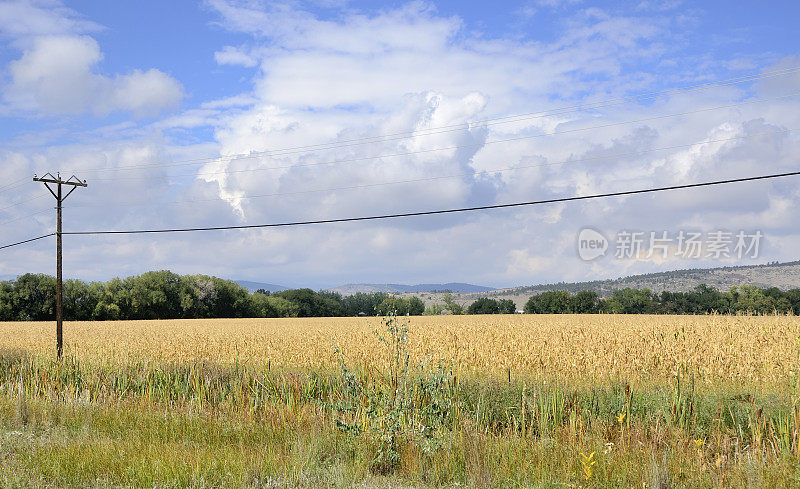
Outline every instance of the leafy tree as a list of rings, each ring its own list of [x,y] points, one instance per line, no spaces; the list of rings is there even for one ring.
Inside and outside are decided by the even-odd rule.
[[[730,292],[737,297],[733,306],[736,312],[748,314],[770,314],[775,312],[782,313],[790,310],[791,304],[779,289],[770,290],[772,289],[762,290],[753,286],[744,285],[738,288],[734,287]]]
[[[16,317],[13,302],[13,282],[9,281],[2,281],[0,284],[0,321],[11,321],[17,318]]]
[[[312,317],[317,310],[316,303],[317,298],[315,292],[310,289],[291,289],[285,291],[277,292],[274,296],[283,298],[292,302],[298,307],[298,317]]]
[[[322,290],[317,292],[317,294],[320,298],[327,299],[331,299],[342,304],[343,300],[342,296],[339,292],[327,290]]]
[[[600,308],[600,299],[598,295],[595,291],[587,290],[583,290],[572,296],[571,305],[572,312],[582,314],[595,314],[599,312]]]
[[[212,277],[217,296],[212,317],[221,318],[232,318],[251,317],[254,315],[252,309],[252,304],[249,291],[235,282]]]
[[[334,317],[343,316],[343,308],[342,303],[335,300],[331,298],[320,298],[320,301],[318,303],[316,312],[315,317]]]
[[[55,318],[55,297],[56,281],[54,277],[41,274],[26,274],[17,278],[13,285],[12,302],[15,313],[16,319],[25,321],[29,320],[36,321],[51,320]]]
[[[270,296],[257,292],[252,295],[252,304],[253,310],[256,316],[268,318],[291,317],[297,317],[299,310],[298,306],[294,303],[281,297]]]
[[[516,305],[514,301],[509,299],[499,299],[498,304],[499,314],[516,314]]]
[[[424,314],[425,308],[425,304],[419,297],[413,296],[408,299],[408,314],[414,316],[420,315]]]
[[[341,316],[343,309],[341,303],[330,297],[322,297],[311,289],[306,288],[304,289],[294,289],[278,292],[272,296],[281,297],[295,303],[298,307],[298,317],[322,317]]]
[[[130,282],[128,279],[124,280],[115,278],[106,282],[100,291],[98,306],[96,306],[93,316],[95,319],[102,320],[131,319],[132,317],[131,313],[132,309],[131,302]]]
[[[464,309],[462,305],[455,302],[452,294],[448,292],[443,295],[442,299],[445,305],[445,307],[451,314],[456,315],[460,315],[464,313]]]
[[[778,313],[784,314],[792,310],[792,305],[786,293],[785,293],[776,287],[772,287],[763,290],[764,295],[768,298],[768,302],[767,306],[773,310],[765,313],[777,312]]]
[[[112,321],[121,319],[121,310],[117,304],[110,304],[101,301],[97,303],[92,314],[92,319],[102,321]]]
[[[524,307],[524,312],[530,314],[560,314],[572,312],[572,298],[569,292],[563,291],[548,291],[537,295],[532,296],[526,303]]]
[[[696,310],[697,306],[692,299],[693,295],[680,292],[663,291],[659,297],[659,303],[658,312],[665,314],[679,314]]]
[[[211,277],[203,275],[193,275],[184,277],[191,292],[184,299],[181,306],[185,317],[204,318],[214,317],[213,314],[218,298],[215,282]]]
[[[406,299],[396,296],[389,296],[377,306],[378,315],[383,316],[397,315],[398,316],[404,316],[408,314],[408,303]]]
[[[785,297],[790,306],[792,313],[796,315],[800,315],[800,289],[790,289],[784,293],[784,297]]]
[[[180,275],[167,271],[152,271],[126,280],[126,285],[129,289],[131,311],[130,311],[131,319],[171,319],[184,317],[183,306],[193,302],[183,297],[191,294],[191,286]]]
[[[297,317],[299,313],[299,308],[295,303],[280,297],[267,297],[267,302],[271,308],[275,311],[275,317]]]
[[[78,320],[82,321],[91,320],[95,309],[99,300],[99,288],[94,284],[90,284],[77,280],[68,280],[63,283],[63,312],[65,320]]]
[[[345,316],[373,316],[377,314],[378,306],[390,296],[386,293],[382,292],[372,293],[365,293],[359,292],[343,298],[342,302]]]
[[[649,289],[637,289],[628,288],[620,290],[614,291],[611,298],[608,301],[608,306],[611,313],[624,314],[629,314],[654,313],[658,312],[658,304],[653,295]]]
[[[485,297],[482,297],[473,302],[467,309],[467,314],[498,314],[500,311],[499,305],[497,301],[493,299]]]
[[[385,316],[396,315],[400,316],[409,315],[420,315],[424,313],[425,309],[424,302],[417,297],[413,296],[409,298],[405,298],[400,296],[388,296],[377,308],[378,315]]]
[[[724,294],[716,289],[705,284],[700,284],[688,294],[687,301],[693,303],[694,307],[688,308],[681,312],[688,313],[710,313],[714,312],[721,313],[730,313],[733,302],[730,294]]]
[[[441,304],[432,304],[432,305],[426,308],[424,312],[425,315],[441,315],[447,310],[445,306]]]

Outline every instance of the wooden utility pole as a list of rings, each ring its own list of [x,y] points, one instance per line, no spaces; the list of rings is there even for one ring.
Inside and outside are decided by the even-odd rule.
[[[66,180],[62,180],[59,173],[54,176],[48,172],[42,177],[38,177],[34,174],[33,181],[42,182],[56,199],[57,203],[57,229],[56,233],[57,241],[57,273],[56,296],[56,341],[57,357],[61,360],[63,353],[63,326],[62,303],[62,202],[78,187],[87,187],[86,181],[82,181],[74,175]],[[65,195],[62,192],[62,185],[73,186]],[[57,186],[55,191],[51,188],[49,184]]]

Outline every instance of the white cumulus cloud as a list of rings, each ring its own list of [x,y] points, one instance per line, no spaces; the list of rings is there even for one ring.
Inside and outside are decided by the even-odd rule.
[[[103,57],[96,40],[88,36],[42,36],[33,40],[30,48],[25,51],[21,58],[10,64],[11,81],[4,92],[4,99],[11,106],[21,110],[60,114],[90,112],[101,116],[119,110],[129,111],[140,116],[154,115],[163,110],[177,106],[183,95],[183,89],[177,81],[159,70],[135,71],[129,74],[110,77],[94,72],[96,66]]]
[[[231,46],[226,46],[220,51],[215,52],[214,56],[217,63],[221,65],[231,65],[235,66],[237,65],[247,67],[255,67],[258,63],[258,59],[241,49]]]

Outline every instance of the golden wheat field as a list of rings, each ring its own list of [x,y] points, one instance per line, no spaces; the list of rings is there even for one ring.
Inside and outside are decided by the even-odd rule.
[[[513,316],[426,316],[409,318],[409,347],[414,361],[451,362],[462,374],[516,375],[595,379],[618,377],[633,381],[658,380],[673,376],[679,368],[687,368],[702,380],[773,384],[789,381],[796,375],[800,332],[800,317],[594,315],[521,315]],[[321,369],[335,364],[334,347],[338,346],[346,356],[355,361],[379,360],[373,335],[379,318],[293,318],[285,319],[231,319],[64,323],[66,354],[93,361],[151,361],[156,362],[190,360],[227,364],[237,362],[291,369]],[[54,323],[5,323],[0,326],[0,350],[18,350],[39,355],[53,354]]]

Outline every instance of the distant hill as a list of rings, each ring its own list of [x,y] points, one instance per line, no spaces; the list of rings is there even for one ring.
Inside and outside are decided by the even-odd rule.
[[[464,283],[444,283],[440,284],[419,284],[415,285],[393,284],[351,284],[334,287],[328,290],[334,291],[346,296],[360,292],[365,293],[385,292],[390,293],[406,293],[439,292],[468,293],[490,292],[496,289],[488,287]]]
[[[237,280],[236,283],[254,293],[256,290],[263,289],[270,292],[277,292],[285,290],[288,290],[288,288],[280,285],[248,281],[241,280]]]
[[[800,288],[800,261],[783,263],[774,262],[769,264],[701,269],[688,269],[637,275],[622,278],[570,283],[565,282],[508,288],[479,292],[455,294],[455,301],[466,305],[481,297],[512,299],[520,310],[530,296],[547,291],[562,290],[574,293],[583,290],[592,290],[604,297],[612,295],[614,291],[626,288],[647,288],[654,292],[671,291],[688,291],[703,283],[724,291],[734,286],[751,285],[761,288],[776,287],[782,289]],[[442,293],[410,293],[422,299],[428,305],[442,303]]]
[[[800,288],[800,260],[795,262],[779,263],[775,262],[767,264],[703,269],[688,269],[629,276],[624,278],[572,283],[557,283],[504,289],[498,293],[526,293],[531,294],[551,290],[563,290],[574,292],[585,290],[593,290],[604,296],[609,295],[616,290],[627,288],[647,288],[655,292],[667,291],[688,291],[701,284],[706,284],[722,291],[734,286],[751,285],[761,288],[777,287],[781,289]]]

